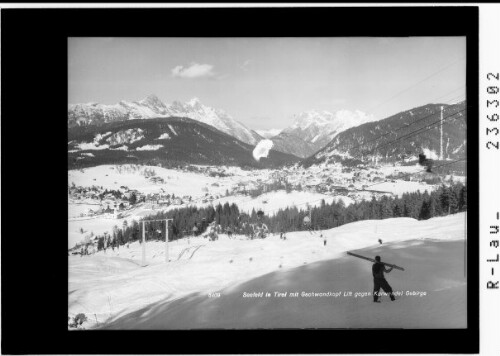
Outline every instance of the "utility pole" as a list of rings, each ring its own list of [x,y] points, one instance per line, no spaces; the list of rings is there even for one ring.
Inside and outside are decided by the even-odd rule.
[[[165,241],[165,260],[167,264],[169,261],[169,247],[168,243],[169,239],[169,230],[168,223],[169,221],[173,221],[173,219],[166,219],[165,222],[166,226]]]
[[[145,222],[143,219],[142,223],[143,227],[142,232],[142,267],[146,266],[145,265],[145,255],[146,251],[145,240]]]
[[[443,106],[441,106],[441,113],[440,130],[440,160],[443,160]]]

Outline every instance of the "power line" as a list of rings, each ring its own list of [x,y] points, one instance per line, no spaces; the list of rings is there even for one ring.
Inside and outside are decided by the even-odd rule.
[[[441,96],[435,99],[434,100],[436,101],[451,94],[452,93],[461,89],[467,88],[466,87],[465,85],[455,89],[447,94]],[[463,96],[462,93],[461,96]],[[447,101],[449,101],[448,99]]]
[[[363,154],[367,154],[372,153],[380,148],[390,145],[403,139],[412,137],[422,133],[428,131],[433,128],[432,126],[436,125],[461,112],[466,111],[465,107],[464,109],[449,115],[439,120],[428,125],[411,132],[398,138],[393,141],[380,145],[376,147],[371,151]]]
[[[411,89],[425,81],[433,77],[454,65],[459,62],[465,59],[465,57],[462,57],[457,60],[449,64],[437,71],[428,76],[407,88],[399,92],[388,99],[380,103],[368,110],[367,111],[369,112],[374,110],[378,108],[382,105],[388,102],[397,97],[403,93]]]
[[[424,120],[438,113],[436,111],[415,121],[405,126],[403,126],[399,128],[385,133],[374,139],[370,140],[358,145],[351,148],[348,150],[353,150],[372,142],[376,141],[393,133],[409,127],[415,125],[415,124]],[[450,100],[454,100],[457,99],[462,96],[458,96]]]

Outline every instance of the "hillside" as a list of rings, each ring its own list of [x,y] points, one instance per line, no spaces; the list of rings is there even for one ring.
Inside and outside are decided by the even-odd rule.
[[[443,159],[457,159],[465,157],[466,151],[466,137],[467,121],[466,102],[449,105],[445,104],[431,104],[405,111],[379,121],[366,123],[346,130],[339,134],[325,147],[302,162],[306,166],[326,161],[338,161],[340,156],[366,161],[376,160],[390,162],[417,159],[420,153],[426,154],[428,158],[437,159],[440,153],[440,124],[440,107],[443,106]]]
[[[288,153],[303,158],[307,157],[317,151],[314,146],[314,145],[306,141],[300,137],[292,133],[282,132],[277,135],[271,138],[274,144],[273,148],[278,151]]]
[[[137,242],[117,250],[101,251],[91,256],[69,256],[69,315],[81,312],[94,315],[88,327],[116,329],[262,328],[291,327],[350,328],[466,328],[466,280],[463,274],[463,256],[465,225],[464,213],[422,221],[406,218],[361,221],[322,231],[328,245],[323,246],[323,238],[305,231],[288,233],[285,241],[273,235],[265,239],[249,240],[240,235],[230,240],[225,234],[218,241],[210,242],[202,237],[178,240],[169,244],[169,264],[165,265],[165,248],[163,242],[148,242],[146,250],[147,267],[140,267],[141,247]],[[383,260],[405,267],[405,271],[395,270],[386,277],[396,293],[402,293],[393,304],[384,296],[381,304],[374,304],[368,294],[372,290],[371,263],[344,255],[347,250],[368,256],[381,255]],[[242,293],[261,292],[337,293],[352,290],[353,296],[244,298]],[[209,298],[207,293],[220,292],[220,298]],[[381,238],[385,241],[381,246],[377,240]],[[406,295],[416,291],[421,295]],[[356,292],[364,295],[355,297]]]
[[[269,156],[257,162],[253,159],[252,154],[254,147],[243,142],[210,126],[191,119],[174,117],[142,120],[132,120],[112,122],[100,125],[78,126],[68,129],[68,169],[75,169],[106,164],[119,164],[134,163],[174,165],[186,163],[197,164],[223,165],[258,168],[275,167],[296,162],[299,158],[276,151],[270,151]]]
[[[176,100],[170,104],[165,104],[156,95],[151,95],[139,101],[129,102],[121,100],[118,104],[108,105],[96,103],[78,104],[70,104],[68,110],[68,127],[72,127],[94,125],[102,125],[107,123],[114,122],[138,119],[148,119],[164,117],[187,117],[214,127],[219,130],[239,139],[244,142],[250,144],[256,144],[262,137],[239,122],[234,119],[223,110],[213,108],[203,105],[198,98],[194,98],[184,104]]]

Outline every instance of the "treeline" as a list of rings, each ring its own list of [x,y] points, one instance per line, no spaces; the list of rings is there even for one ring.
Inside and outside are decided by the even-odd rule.
[[[309,229],[328,229],[352,222],[363,220],[383,219],[397,217],[408,217],[420,220],[461,212],[467,210],[467,187],[460,183],[455,183],[448,187],[442,184],[437,190],[430,193],[426,192],[405,193],[399,198],[384,196],[377,200],[374,196],[370,201],[364,201],[347,206],[340,200],[327,205],[323,199],[320,205],[309,210],[299,210],[295,207],[279,210],[274,217],[265,217],[264,220],[272,232],[285,231],[293,231]],[[309,226],[304,223],[304,218],[310,215],[311,222]]]
[[[295,207],[278,210],[276,214],[272,216],[263,215],[254,209],[250,214],[240,213],[238,206],[234,203],[200,208],[196,207],[179,208],[145,217],[146,220],[153,220],[174,219],[169,225],[169,240],[174,240],[190,235],[199,235],[206,231],[209,224],[214,223],[219,233],[228,231],[239,234],[251,234],[249,227],[253,224],[262,223],[266,224],[272,233],[306,230],[310,229],[319,230],[329,229],[349,223],[362,220],[372,220],[399,217],[408,217],[423,220],[438,216],[442,216],[467,210],[467,186],[460,183],[455,183],[450,186],[442,185],[432,193],[426,192],[405,193],[399,198],[384,196],[378,200],[373,197],[370,201],[364,201],[352,204],[346,207],[342,200],[327,205],[323,199],[320,206],[309,209],[299,209]],[[121,227],[115,226],[111,234],[104,236],[97,236],[99,250],[105,247],[116,247],[138,240],[142,240],[142,220],[138,222],[134,220],[129,224],[126,220]],[[165,222],[147,222],[145,226],[145,234],[146,240],[165,240]],[[310,216],[310,224],[304,224],[305,216]]]
[[[224,205],[210,206],[201,208],[195,207],[180,208],[158,213],[154,215],[150,215],[138,221],[133,220],[129,223],[125,219],[121,227],[115,226],[110,234],[97,235],[97,249],[100,250],[107,248],[115,248],[138,240],[142,242],[143,230],[142,220],[159,220],[154,222],[150,221],[144,224],[146,240],[160,240],[164,241],[166,232],[164,219],[174,219],[168,224],[169,240],[175,240],[183,237],[187,235],[198,235],[206,231],[209,224],[213,222],[219,226],[219,232],[227,231],[228,226],[235,229],[243,223],[245,215],[240,214],[236,204],[225,203]]]

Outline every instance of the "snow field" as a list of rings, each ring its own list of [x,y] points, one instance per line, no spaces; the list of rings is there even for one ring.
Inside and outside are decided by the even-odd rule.
[[[82,186],[89,187],[93,185],[102,186],[106,189],[113,189],[117,190],[121,186],[126,186],[130,189],[139,191],[143,193],[159,193],[162,188],[167,189],[169,194],[173,193],[177,196],[191,195],[194,196],[206,194],[201,190],[209,185],[212,192],[220,194],[224,193],[229,183],[227,179],[210,177],[199,174],[152,166],[137,166],[137,168],[127,165],[120,166],[112,165],[102,165],[97,167],[87,168],[80,170],[70,170],[68,173],[68,180],[69,184],[75,183],[78,186]],[[152,182],[142,174],[147,169],[152,169],[156,172],[156,176],[163,178],[167,185],[159,185]],[[220,187],[210,186],[214,183],[218,183]]]
[[[242,235],[230,240],[226,235],[220,235],[219,240],[211,242],[201,237],[180,240],[169,243],[170,264],[165,263],[165,244],[161,242],[147,242],[147,267],[140,267],[141,247],[137,241],[128,248],[122,246],[119,250],[100,252],[92,256],[69,256],[69,313],[85,313],[91,315],[101,323],[119,318],[157,303],[169,303],[196,293],[206,294],[223,290],[228,294],[240,289],[241,284],[274,272],[274,287],[288,273],[292,273],[298,267],[321,261],[337,260],[348,250],[379,247],[378,239],[383,239],[384,256],[388,256],[387,261],[406,267],[407,250],[435,241],[455,241],[464,239],[465,213],[422,221],[406,218],[356,222],[321,232],[294,232],[286,234],[285,241],[274,235],[262,240],[248,240]],[[423,275],[413,276],[409,272],[404,278],[421,280]],[[441,283],[442,288],[461,286],[452,284],[451,286]],[[327,245],[323,247],[323,238],[327,238]],[[427,257],[421,255],[420,264]]]
[[[309,264],[284,271],[275,271],[219,291],[220,298],[213,298],[204,293],[196,293],[171,301],[166,299],[112,320],[103,327],[107,329],[178,329],[211,328],[245,329],[268,328],[385,328],[419,329],[465,328],[467,324],[466,305],[466,279],[463,272],[463,242],[459,240],[446,241],[434,240],[410,240],[399,243],[404,246],[404,264],[406,272],[396,271],[389,274],[388,279],[396,294],[396,302],[391,302],[387,296],[381,296],[381,303],[373,303],[370,293],[373,285],[370,262],[348,256]],[[391,253],[390,245],[355,250],[364,256],[381,255],[388,261],[392,262],[403,252]],[[269,297],[254,297],[259,293],[269,293]]]

